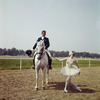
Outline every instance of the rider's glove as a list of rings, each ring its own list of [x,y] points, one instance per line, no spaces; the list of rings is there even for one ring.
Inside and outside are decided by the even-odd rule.
[[[31,50],[33,54],[35,50],[33,49],[31,49]]]

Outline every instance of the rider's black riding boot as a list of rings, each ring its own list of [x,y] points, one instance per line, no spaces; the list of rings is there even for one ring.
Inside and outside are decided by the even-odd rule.
[[[52,63],[52,59],[49,59],[49,69],[52,69],[51,65]]]
[[[35,62],[33,58],[33,65],[32,69],[35,69]]]

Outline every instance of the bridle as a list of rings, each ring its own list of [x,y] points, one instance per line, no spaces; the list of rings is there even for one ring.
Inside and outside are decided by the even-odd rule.
[[[41,50],[43,51],[41,52],[36,52],[35,57],[38,53],[40,56],[38,57],[38,61],[39,60],[44,57],[45,51],[44,46]]]

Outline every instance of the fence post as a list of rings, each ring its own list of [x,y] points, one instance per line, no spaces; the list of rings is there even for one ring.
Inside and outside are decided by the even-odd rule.
[[[90,58],[89,61],[89,68],[90,66],[91,62],[90,64]]]
[[[22,58],[20,58],[20,71],[22,68]]]
[[[62,62],[62,68],[63,66],[63,60]]]

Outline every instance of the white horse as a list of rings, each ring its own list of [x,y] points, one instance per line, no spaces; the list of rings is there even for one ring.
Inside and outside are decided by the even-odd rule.
[[[39,71],[40,67],[42,70],[42,75],[43,73],[42,78],[42,87],[43,91],[45,88],[45,84],[44,86],[45,80],[45,73],[47,72],[46,84],[48,84],[49,71],[48,62],[48,58],[47,54],[45,50],[45,46],[43,41],[42,40],[37,43],[37,44],[35,56],[35,64],[36,78],[36,83],[35,90],[38,90],[38,85]]]

